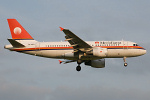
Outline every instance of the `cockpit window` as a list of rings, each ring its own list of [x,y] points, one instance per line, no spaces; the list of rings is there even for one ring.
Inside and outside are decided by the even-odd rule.
[[[132,45],[134,46],[138,46],[140,45],[134,44]]]

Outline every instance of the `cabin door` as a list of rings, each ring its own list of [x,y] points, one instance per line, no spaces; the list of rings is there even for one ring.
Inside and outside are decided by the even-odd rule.
[[[40,43],[38,41],[35,45],[35,55],[39,54],[40,48]]]

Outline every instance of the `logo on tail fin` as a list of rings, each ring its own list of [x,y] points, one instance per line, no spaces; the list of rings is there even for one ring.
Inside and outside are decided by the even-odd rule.
[[[14,33],[18,35],[21,34],[21,28],[17,27],[15,28],[14,29]]]

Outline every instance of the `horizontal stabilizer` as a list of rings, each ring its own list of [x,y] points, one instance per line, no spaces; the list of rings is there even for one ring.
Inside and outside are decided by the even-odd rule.
[[[65,64],[75,62],[77,61],[73,60],[63,61],[59,60],[60,65],[61,63]]]
[[[20,43],[15,40],[11,39],[8,39],[9,43],[10,42],[13,47],[19,48],[22,47],[26,47],[24,45]]]

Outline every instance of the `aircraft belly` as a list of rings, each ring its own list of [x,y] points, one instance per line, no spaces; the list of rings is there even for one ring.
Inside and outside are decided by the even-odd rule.
[[[36,56],[41,55],[41,52],[39,51],[23,51],[22,53],[33,55],[38,55]]]
[[[24,53],[32,55],[44,57],[51,58],[67,59],[72,60],[76,60],[79,58],[77,57],[68,57],[62,56],[66,53],[69,53],[74,51],[72,50],[39,50],[35,51],[26,51],[22,53]],[[108,56],[102,58],[115,58],[129,57],[133,57],[140,56],[142,51],[143,50],[137,49],[108,49],[107,55]],[[82,56],[81,59],[84,60],[90,60],[103,59],[101,58],[103,57],[98,57],[90,55],[88,56]]]
[[[47,57],[52,58],[50,57],[55,58],[62,58],[60,57],[64,58],[61,56],[65,53],[72,52],[72,50],[42,50],[40,51],[42,56],[45,57]]]
[[[69,57],[65,57],[64,54],[67,53],[73,52],[73,50],[39,50],[41,51],[37,52],[38,55],[36,56],[39,56],[51,58],[65,59],[72,60],[78,60],[78,57],[76,56]],[[92,56],[82,56],[81,59],[84,60],[89,60],[102,59],[100,57]]]

